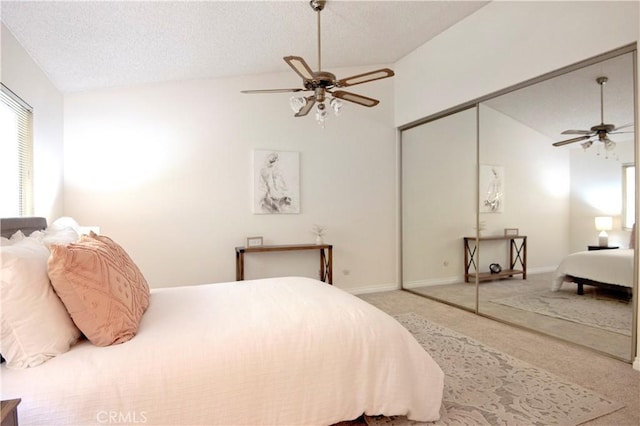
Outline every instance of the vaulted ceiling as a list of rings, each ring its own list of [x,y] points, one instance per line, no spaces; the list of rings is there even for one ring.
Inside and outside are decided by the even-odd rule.
[[[290,70],[282,58],[288,55],[304,56],[314,69],[317,64],[317,40],[316,15],[307,0],[273,1],[3,1],[1,9],[2,20],[60,91],[65,93],[106,87],[131,85],[152,82],[283,72]],[[323,69],[365,65],[391,64],[485,5],[487,1],[357,1],[329,0],[321,13]]]
[[[303,56],[314,69],[317,64],[317,17],[307,0],[269,1],[3,1],[0,10],[2,21],[60,91],[66,93],[103,88],[176,80],[211,78],[291,71],[282,58],[288,55]],[[328,0],[321,14],[322,40],[322,66],[324,70],[343,67],[392,64],[489,3],[485,1],[364,1]],[[628,107],[633,91],[633,80],[627,71],[630,59],[596,66],[539,84],[489,102],[492,107],[556,140],[564,138],[559,132],[568,129],[588,129],[600,121],[599,87],[594,81],[598,75],[607,75],[610,80],[606,87],[605,121],[619,126],[633,121],[633,111]]]

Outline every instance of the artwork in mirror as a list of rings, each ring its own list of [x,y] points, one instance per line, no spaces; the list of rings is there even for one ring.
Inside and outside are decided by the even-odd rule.
[[[510,184],[504,190],[504,200],[509,206],[499,215],[481,214],[488,234],[503,234],[505,228],[517,223],[520,233],[528,235],[528,274],[525,280],[517,278],[483,282],[479,288],[478,308],[480,313],[577,343],[625,360],[632,358],[632,299],[634,252],[629,246],[631,229],[624,225],[623,204],[628,207],[636,203],[625,189],[624,168],[634,162],[634,102],[633,53],[625,53],[536,83],[482,102],[479,106],[479,164],[502,164]],[[488,270],[490,264],[499,262],[505,256],[504,248],[482,245],[479,268]],[[607,226],[607,247],[600,247],[599,233],[605,232],[595,226],[595,217],[611,218],[612,226]],[[589,246],[603,248],[619,247],[614,250],[589,250]]]
[[[479,184],[480,196],[480,204],[479,209],[480,213],[500,213],[504,212],[504,206],[505,202],[504,197],[505,178],[503,166],[482,164],[480,166]]]
[[[477,159],[476,155],[477,139],[476,109],[472,108],[425,123],[402,132],[402,284],[404,289],[428,296],[472,310],[476,307],[475,284],[464,283],[463,236],[475,234],[477,202]]]

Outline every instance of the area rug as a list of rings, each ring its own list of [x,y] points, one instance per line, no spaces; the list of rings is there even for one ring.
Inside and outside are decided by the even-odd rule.
[[[632,323],[632,304],[630,300],[623,300],[607,297],[596,297],[589,295],[577,295],[575,290],[554,292],[549,290],[543,290],[515,296],[492,300],[492,302],[544,315],[610,331],[631,337]]]
[[[433,323],[414,313],[395,316],[397,320],[414,335],[416,339],[441,367],[445,374],[445,385],[440,421],[424,423],[412,421],[404,417],[364,416],[368,426],[398,426],[421,425],[448,426],[511,425],[515,426],[536,425],[577,425],[620,409],[625,405],[607,399],[587,389],[567,381],[546,371],[528,364],[461,334]]]

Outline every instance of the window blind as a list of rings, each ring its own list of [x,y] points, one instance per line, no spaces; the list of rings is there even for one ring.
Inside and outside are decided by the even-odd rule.
[[[33,120],[32,107],[4,85],[0,83],[0,216],[5,217],[33,215]]]

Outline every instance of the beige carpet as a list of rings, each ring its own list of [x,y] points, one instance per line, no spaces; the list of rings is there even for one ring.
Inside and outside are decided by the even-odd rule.
[[[526,281],[519,279],[484,282],[480,284],[479,293],[479,311],[483,314],[494,318],[498,318],[512,324],[534,330],[597,350],[625,360],[632,360],[631,326],[624,333],[620,333],[567,320],[492,302],[497,299],[502,299],[540,291],[550,290],[552,273],[528,274]],[[421,294],[475,310],[475,286],[469,283],[425,287],[413,289],[417,293]],[[621,299],[625,295],[590,286],[584,286],[584,297]],[[560,291],[576,294],[576,284],[565,283]],[[410,306],[405,306],[404,312],[414,311],[430,319],[430,316]],[[632,319],[631,310],[629,316],[623,320],[629,323]]]
[[[503,298],[491,300],[491,303],[496,303],[543,315],[574,322],[588,326],[610,331],[631,337],[632,323],[632,305],[631,300],[625,300],[603,297],[592,297],[576,294],[575,289],[567,290],[561,290],[556,292],[545,290]]]
[[[560,378],[544,370],[528,364],[461,334],[431,322],[413,312],[395,316],[399,322],[409,330],[446,373],[443,407],[441,411],[441,419],[431,425],[555,425],[577,425],[620,409],[623,404],[607,399],[587,389]],[[365,417],[366,422],[371,426],[402,425],[420,425],[403,417],[377,417]]]

